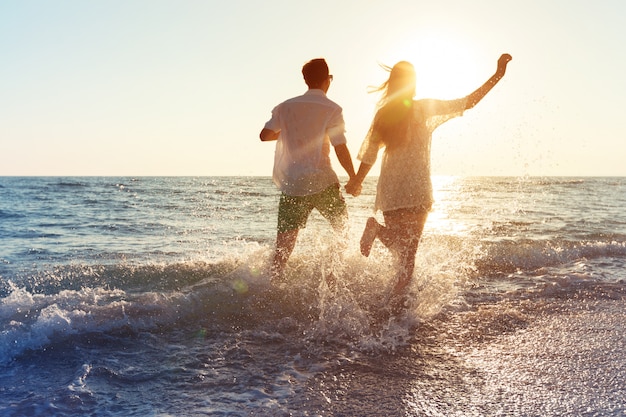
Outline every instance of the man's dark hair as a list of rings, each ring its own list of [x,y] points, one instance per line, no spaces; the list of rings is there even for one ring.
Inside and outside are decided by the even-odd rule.
[[[320,87],[323,82],[328,78],[329,74],[329,70],[328,66],[326,62],[323,58],[316,58],[318,59],[313,59],[308,62],[303,66],[302,71],[303,76],[306,83],[309,88],[315,88]]]

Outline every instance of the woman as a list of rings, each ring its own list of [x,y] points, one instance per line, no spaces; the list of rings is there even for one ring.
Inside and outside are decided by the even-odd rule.
[[[416,77],[413,65],[405,61],[399,62],[391,68],[388,80],[375,90],[383,93],[370,129],[361,147],[358,158],[361,162],[357,175],[346,184],[346,192],[357,196],[360,192],[362,182],[376,160],[379,149],[385,147],[383,156],[374,209],[382,211],[385,225],[380,225],[373,216],[368,219],[360,244],[362,254],[367,257],[376,238],[398,256],[399,268],[393,295],[403,295],[412,280],[417,248],[427,217],[433,202],[430,172],[430,152],[432,133],[435,128],[451,118],[462,115],[465,110],[473,108],[493,87],[504,76],[507,64],[513,58],[508,54],[504,54],[499,58],[496,73],[478,89],[466,97],[454,100],[443,100],[427,99],[415,100]]]

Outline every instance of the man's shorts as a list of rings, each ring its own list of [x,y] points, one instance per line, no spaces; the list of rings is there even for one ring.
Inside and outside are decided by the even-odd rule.
[[[344,199],[341,194],[339,184],[334,184],[323,191],[319,193],[307,196],[290,196],[282,193],[280,199],[278,213],[278,232],[282,233],[296,229],[305,228],[309,215],[315,207],[331,224],[334,227],[340,227],[347,218],[347,207]]]

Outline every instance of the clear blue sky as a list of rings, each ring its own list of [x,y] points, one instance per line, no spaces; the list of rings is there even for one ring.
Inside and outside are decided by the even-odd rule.
[[[386,74],[378,66],[404,59],[414,62],[419,76],[418,97],[453,98],[467,95],[494,73],[498,56],[506,51],[514,57],[504,80],[473,110],[441,127],[435,132],[433,148],[433,175],[626,175],[626,126],[622,112],[626,107],[626,2],[619,0],[476,0],[396,0],[242,1],[180,0],[3,0],[0,4],[0,175],[271,175],[274,143],[261,143],[257,136],[275,104],[306,91],[299,69],[308,59],[325,56],[335,77],[328,96],[343,106],[350,149],[355,157],[372,117],[377,96],[367,93],[368,87],[382,82]]]

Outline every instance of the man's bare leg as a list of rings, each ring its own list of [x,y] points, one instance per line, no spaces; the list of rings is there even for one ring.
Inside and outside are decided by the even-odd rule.
[[[271,281],[278,281],[282,276],[283,270],[295,246],[299,230],[295,229],[285,232],[279,232],[277,235],[275,251],[270,271],[271,275]]]

